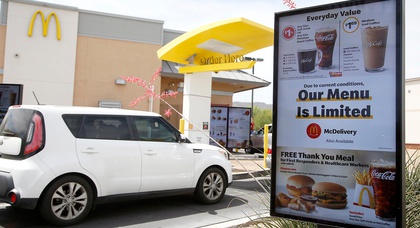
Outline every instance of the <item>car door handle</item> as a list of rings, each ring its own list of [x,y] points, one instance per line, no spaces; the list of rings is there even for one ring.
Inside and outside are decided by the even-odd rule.
[[[142,154],[149,155],[156,155],[157,153],[155,151],[151,150],[147,150]]]
[[[91,154],[98,153],[100,152],[96,150],[96,149],[92,147],[88,147],[86,148],[81,150],[82,154],[83,153]]]

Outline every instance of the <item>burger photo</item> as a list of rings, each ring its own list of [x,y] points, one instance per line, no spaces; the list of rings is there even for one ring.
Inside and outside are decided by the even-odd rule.
[[[347,206],[347,192],[346,188],[339,184],[331,182],[319,182],[312,186],[312,196],[314,196],[318,198],[318,199],[315,205],[318,206],[326,208],[335,209],[341,209]]]
[[[289,195],[296,197],[303,195],[311,195],[312,193],[312,187],[315,183],[315,182],[311,177],[304,175],[294,175],[288,178],[286,187]]]

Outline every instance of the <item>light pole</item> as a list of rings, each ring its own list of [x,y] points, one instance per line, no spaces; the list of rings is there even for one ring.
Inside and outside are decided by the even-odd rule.
[[[253,61],[260,62],[265,61],[263,60],[265,59],[261,58],[245,57],[244,59],[248,61]],[[254,97],[254,89],[252,89],[251,92],[251,117],[253,117],[253,105],[254,101],[253,103]],[[252,66],[252,74],[254,77],[254,66],[256,65]]]

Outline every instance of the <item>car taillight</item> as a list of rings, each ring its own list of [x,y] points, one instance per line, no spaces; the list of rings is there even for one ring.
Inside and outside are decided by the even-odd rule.
[[[267,154],[272,154],[272,149],[268,149],[267,152]]]
[[[15,193],[11,193],[10,195],[9,193],[9,199],[12,204],[16,202],[17,201],[17,197]]]
[[[24,155],[27,155],[38,151],[43,145],[43,128],[42,119],[40,115],[36,114],[35,113],[29,126],[29,128],[26,143],[28,144],[25,148]]]
[[[20,199],[20,194],[18,190],[16,189],[12,189],[7,195],[10,204],[13,204],[17,203]]]

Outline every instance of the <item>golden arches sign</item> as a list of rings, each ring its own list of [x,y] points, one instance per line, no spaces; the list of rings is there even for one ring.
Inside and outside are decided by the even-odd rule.
[[[309,134],[318,134],[321,132],[319,132],[317,127],[315,126],[310,126],[309,129]]]
[[[46,37],[47,35],[49,23],[52,16],[54,16],[56,24],[57,35],[57,40],[61,40],[61,34],[60,23],[57,16],[54,12],[49,13],[46,19],[42,11],[41,10],[37,10],[33,15],[30,22],[28,30],[28,36],[30,37],[32,36],[33,28],[35,21],[36,18],[38,14],[41,16],[43,32],[43,36]]]
[[[367,187],[363,187],[359,194],[358,203],[359,206],[366,206],[364,205],[363,204],[363,197],[364,191],[366,191],[368,195],[369,203],[370,204],[369,207],[373,209],[375,207],[375,203],[373,194],[372,193]]]

